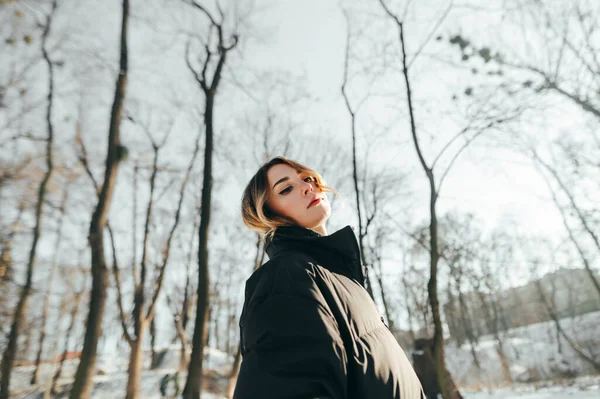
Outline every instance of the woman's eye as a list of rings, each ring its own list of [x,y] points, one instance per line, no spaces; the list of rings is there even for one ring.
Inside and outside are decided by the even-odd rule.
[[[310,176],[309,176],[305,178],[304,179],[305,182],[309,182],[314,181],[314,178]]]
[[[284,195],[288,193],[292,190],[292,186],[288,186],[288,187],[281,191],[281,192],[279,193]]]

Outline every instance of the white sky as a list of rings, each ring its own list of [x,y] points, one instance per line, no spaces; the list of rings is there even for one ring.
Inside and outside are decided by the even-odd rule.
[[[303,1],[281,0],[266,13],[260,23],[276,32],[261,49],[247,54],[254,64],[276,66],[304,74],[307,84],[320,100],[312,110],[316,113],[307,115],[313,121],[327,125],[327,129],[349,137],[349,118],[344,106],[340,91],[342,79],[346,33],[346,24],[337,0],[307,0]],[[561,219],[550,199],[545,184],[523,158],[503,151],[472,149],[463,154],[446,180],[439,207],[440,213],[455,208],[474,213],[492,226],[507,218],[520,220],[525,232],[544,235],[554,235],[563,231]],[[425,184],[425,177],[417,162],[411,141],[406,153],[415,168],[413,173]],[[418,193],[425,204],[428,199],[428,188],[424,184]],[[422,68],[427,59],[423,57],[412,66],[416,69]],[[438,1],[437,11],[443,10],[448,2]],[[403,130],[400,134],[409,134],[407,118]],[[391,157],[393,153],[383,153],[376,156]],[[444,25],[438,32],[445,33],[449,30]],[[412,88],[418,93],[422,86],[417,85]],[[456,22],[450,14],[448,23]],[[345,193],[347,197],[353,193]]]

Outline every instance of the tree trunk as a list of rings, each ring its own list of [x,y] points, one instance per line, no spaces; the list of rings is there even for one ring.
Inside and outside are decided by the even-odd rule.
[[[51,273],[49,278],[48,283],[47,293],[44,299],[44,304],[42,318],[41,323],[40,340],[35,362],[35,366],[34,371],[30,380],[30,384],[32,385],[36,384],[39,378],[41,358],[42,356],[44,344],[46,336],[46,327],[47,319],[50,308],[50,299],[53,283],[54,276],[57,264],[55,260],[52,266]],[[58,249],[58,245],[56,248]]]
[[[437,282],[437,278],[439,257],[438,238],[438,224],[436,210],[436,205],[438,194],[436,188],[434,176],[432,168],[428,167],[420,148],[418,142],[410,82],[408,73],[407,58],[404,36],[404,29],[403,23],[396,19],[399,30],[399,37],[402,50],[403,73],[405,81],[410,119],[410,125],[414,143],[420,161],[429,181],[430,189],[430,224],[429,229],[430,237],[430,278],[427,286],[428,290],[429,299],[434,325],[434,330],[433,347],[436,371],[439,384],[444,399],[449,399],[462,398],[454,383],[450,374],[446,369],[445,364],[443,329],[440,315]]]
[[[207,331],[207,324],[209,313],[209,296],[210,290],[208,260],[208,239],[210,220],[210,212],[212,189],[212,163],[213,141],[213,112],[214,98],[213,93],[207,93],[205,110],[206,138],[204,156],[204,168],[202,194],[201,216],[199,229],[198,272],[198,285],[195,327],[192,342],[193,347],[188,371],[188,375],[183,394],[185,399],[199,398],[202,378],[204,345],[206,341]]]
[[[506,384],[512,384],[512,376],[510,370],[510,364],[508,359],[503,349],[503,346],[501,341],[496,340],[496,350],[499,357],[503,375]]]
[[[600,362],[596,360],[593,356],[587,353],[575,342],[568,336],[560,324],[560,320],[557,315],[553,306],[549,302],[546,296],[539,280],[536,283],[540,297],[549,315],[553,321],[555,325],[557,331],[565,340],[569,345],[579,356],[583,360],[588,363],[594,368],[596,372],[600,373]]]
[[[242,358],[241,347],[241,335],[239,344],[238,342],[237,350],[235,355],[234,360],[230,373],[228,382],[225,393],[228,399],[232,399],[236,384],[240,366]],[[256,236],[256,254],[255,258],[253,271],[255,271],[261,266],[264,259],[265,252],[263,246],[263,241],[258,233]]]
[[[363,221],[360,197],[360,192],[358,184],[357,159],[356,152],[356,114],[350,103],[349,97],[346,91],[346,87],[348,80],[348,72],[350,41],[350,34],[348,30],[348,35],[346,45],[343,83],[341,89],[345,102],[346,106],[351,118],[352,159],[352,175],[359,229],[358,230],[358,238],[360,253],[360,260],[363,267],[367,267],[364,248],[364,237],[367,235],[366,228],[363,229]],[[370,296],[374,299],[374,296],[367,268],[365,279],[365,286]]]
[[[380,290],[381,297],[385,315],[387,320],[388,327],[392,332],[395,329],[394,322],[391,315],[389,307],[388,297],[387,297],[383,282],[383,280],[382,276],[377,273],[377,280]]]
[[[510,370],[510,364],[504,350],[504,344],[500,335],[499,326],[500,323],[497,299],[492,298],[492,299],[488,301],[484,293],[479,290],[479,285],[478,282],[475,288],[480,300],[488,332],[494,336],[496,351],[499,358],[505,383],[508,384],[512,383],[512,378]],[[491,292],[493,289],[492,284],[488,282],[486,285]],[[492,314],[490,314],[489,306],[492,306]]]
[[[150,324],[150,328],[151,348],[151,368],[155,368],[154,367],[156,360],[156,330],[155,317],[153,317]]]
[[[71,319],[65,335],[64,342],[64,346],[63,353],[61,357],[59,367],[54,376],[53,377],[50,392],[55,395],[56,391],[56,386],[59,379],[62,373],[63,365],[69,351],[69,343],[75,324],[83,292],[81,292],[76,295],[75,300],[71,312]]]
[[[8,233],[2,243],[2,250],[0,254],[0,293],[0,308],[5,309],[5,301],[8,295],[6,294],[7,290],[4,288],[4,284],[12,280],[12,265],[13,261],[12,256],[12,249],[14,237],[18,231],[20,226],[25,205],[25,201],[21,200],[19,203],[18,212],[17,216],[9,228]],[[0,322],[4,321],[0,318]]]
[[[104,255],[95,248],[97,246],[103,247],[103,243],[97,245],[96,241],[102,241],[101,237],[90,235],[90,244],[92,248],[92,285],[90,293],[90,299],[83,347],[70,396],[70,399],[76,399],[80,398],[85,399],[89,398],[93,383],[92,379],[95,373],[96,353],[99,338],[102,334],[102,317],[104,312],[107,294],[106,290],[108,286],[108,271],[105,264]]]
[[[471,354],[475,365],[480,372],[481,370],[481,366],[475,347],[477,344],[477,338],[473,331],[473,327],[466,302],[460,286],[460,279],[456,281],[458,296],[459,306],[460,312],[460,319],[462,323],[466,336],[469,342]]]
[[[66,206],[69,190],[67,186],[64,190],[63,196],[60,207],[61,214],[57,230],[57,236],[54,248],[55,250],[53,257],[50,275],[48,282],[47,293],[44,299],[44,307],[41,324],[41,333],[38,351],[36,357],[35,368],[31,378],[30,383],[32,385],[36,384],[39,378],[41,358],[42,356],[44,344],[46,336],[46,327],[47,319],[50,308],[50,299],[52,291],[54,277],[58,263],[58,256],[62,238],[62,228],[66,210]]]
[[[25,313],[28,299],[31,289],[31,282],[23,288],[14,315],[9,336],[8,343],[3,355],[1,368],[2,372],[0,390],[0,399],[9,399],[9,386],[12,367],[17,351],[17,341],[21,326],[25,317]]]
[[[234,392],[236,384],[240,366],[242,358],[241,351],[241,345],[239,345],[235,355],[234,360],[226,389],[225,394],[227,399],[232,399]]]
[[[188,347],[187,342],[183,336],[180,336],[181,347],[180,348],[180,356],[178,369],[179,371],[183,371],[187,369],[189,365],[189,357],[187,353],[187,351]]]
[[[129,10],[129,0],[123,0],[123,7],[120,43],[120,65],[119,74],[116,84],[115,95],[112,108],[108,139],[108,148],[103,186],[100,192],[97,205],[91,220],[88,240],[91,250],[92,285],[85,337],[80,361],[70,395],[70,399],[88,399],[93,384],[92,379],[94,373],[98,341],[102,333],[102,321],[105,308],[106,296],[106,291],[108,284],[108,272],[104,255],[104,247],[103,234],[116,180],[119,163],[124,157],[125,148],[120,145],[120,126],[123,106],[127,83],[128,60],[127,33]]]
[[[143,361],[143,353],[142,349],[143,337],[145,329],[145,322],[140,328],[138,337],[134,340],[130,342],[130,353],[128,371],[128,379],[126,391],[126,399],[136,399],[139,397],[141,376]]]
[[[409,335],[412,341],[413,346],[416,338],[413,328],[414,323],[414,319],[412,309],[409,298],[410,289],[409,289],[407,280],[406,279],[404,270],[403,269],[402,281],[404,288],[405,295],[404,296],[405,300],[405,304],[407,311],[408,319]]]
[[[206,58],[202,74],[198,74],[192,67],[188,60],[188,66],[192,71],[204,93],[205,99],[205,110],[204,114],[205,132],[203,183],[201,197],[198,257],[198,278],[196,316],[194,332],[192,340],[192,350],[186,383],[183,393],[183,398],[188,399],[200,398],[203,367],[204,347],[206,342],[210,287],[208,257],[208,243],[211,209],[212,185],[213,185],[212,166],[214,131],[213,119],[214,103],[223,68],[225,64],[228,52],[237,45],[237,35],[233,35],[233,42],[228,48],[224,43],[222,33],[222,26],[216,23],[210,14],[196,2],[192,5],[200,10],[211,19],[212,26],[219,32],[218,39],[218,61],[212,76],[212,81],[207,83],[205,71],[214,55],[206,45]]]
[[[47,64],[49,72],[46,117],[46,124],[48,136],[46,143],[46,172],[39,186],[35,217],[35,225],[33,231],[33,237],[28,260],[26,282],[22,289],[14,314],[7,345],[3,354],[0,369],[1,373],[0,382],[0,399],[8,399],[10,392],[10,378],[17,351],[18,340],[22,325],[26,317],[27,304],[33,287],[33,274],[35,266],[37,246],[41,232],[41,225],[47,184],[50,180],[53,170],[53,143],[54,133],[52,121],[52,114],[54,87],[53,76],[53,66],[45,47],[57,1],[53,0],[52,8],[45,25],[42,37],[42,50],[44,58]]]

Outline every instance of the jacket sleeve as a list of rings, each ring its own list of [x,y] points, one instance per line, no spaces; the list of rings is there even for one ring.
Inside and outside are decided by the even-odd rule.
[[[314,274],[308,270],[291,267],[278,275],[274,283],[275,290],[246,304],[247,310],[241,321],[242,333],[245,349],[233,399],[267,399],[284,398],[307,399],[346,399],[347,360],[344,345],[339,333],[338,324],[316,283]]]

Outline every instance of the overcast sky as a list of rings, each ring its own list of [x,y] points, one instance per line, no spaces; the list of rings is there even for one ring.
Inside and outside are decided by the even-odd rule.
[[[344,52],[346,40],[346,24],[338,0],[281,0],[276,2],[264,13],[263,26],[272,28],[274,34],[260,47],[260,51],[249,52],[248,56],[257,64],[278,66],[303,74],[307,84],[320,100],[307,117],[324,124],[333,132],[343,135],[349,135],[349,120],[340,91],[343,73]],[[523,232],[544,235],[554,235],[563,231],[562,222],[548,194],[547,188],[534,169],[522,157],[500,150],[475,148],[464,153],[448,177],[439,207],[441,213],[453,208],[474,213],[492,226],[508,219],[517,219],[523,228]],[[461,26],[474,21],[464,17],[468,13],[458,10],[451,13],[438,30],[440,34],[446,34],[454,29],[465,31],[485,31],[486,24],[492,30],[499,19],[497,14],[490,14],[487,21],[479,21],[480,26]],[[424,203],[429,199],[425,178],[411,145],[407,145],[406,151],[401,154],[407,158],[406,166],[414,165],[412,172],[424,182],[420,192]],[[423,36],[423,31],[434,25],[421,10],[420,19],[407,29],[414,28],[419,37],[407,36],[414,48]],[[440,15],[449,4],[446,0],[429,1],[432,5],[426,13],[435,16]],[[422,56],[413,66],[417,74],[419,69],[426,69],[428,59]],[[412,88],[416,92],[432,89],[422,84]],[[397,134],[408,134],[409,122],[406,118],[404,129]],[[387,158],[394,154],[377,154]],[[379,4],[373,1],[373,8]],[[260,0],[257,4],[268,3]],[[400,92],[404,87],[398,86]]]

